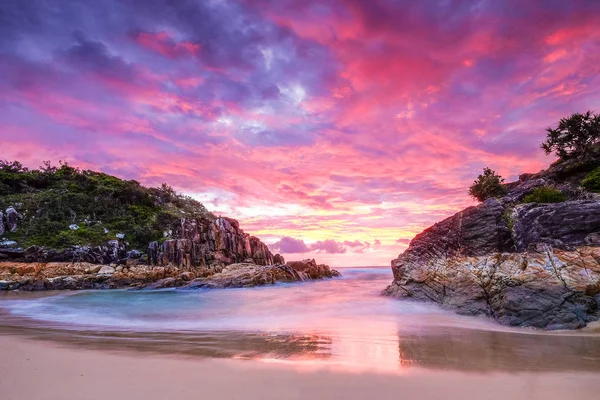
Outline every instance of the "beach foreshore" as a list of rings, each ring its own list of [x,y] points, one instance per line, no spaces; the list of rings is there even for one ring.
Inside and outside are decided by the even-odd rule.
[[[364,371],[359,372],[300,363],[285,363],[250,360],[232,360],[155,355],[145,353],[90,350],[65,346],[53,342],[32,340],[12,335],[0,335],[0,352],[2,359],[0,366],[0,392],[3,400],[138,399],[285,399],[362,399],[366,398],[389,399],[407,398],[430,399],[557,399],[592,399],[600,390],[600,376],[596,373],[579,372],[541,373],[472,373],[419,369],[410,369],[393,374]]]

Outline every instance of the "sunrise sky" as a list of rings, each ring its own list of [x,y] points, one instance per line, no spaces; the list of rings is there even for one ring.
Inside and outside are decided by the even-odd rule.
[[[0,157],[36,167],[44,160],[68,160],[71,164],[154,185],[164,182],[202,201],[211,211],[239,219],[244,230],[257,236],[288,259],[312,257],[332,265],[388,265],[420,230],[472,203],[466,189],[484,166],[493,167],[509,180],[524,172],[534,172],[553,161],[539,149],[546,127],[572,112],[600,109],[600,1],[443,1],[279,0],[265,1],[119,0],[69,1],[3,0],[0,4]]]

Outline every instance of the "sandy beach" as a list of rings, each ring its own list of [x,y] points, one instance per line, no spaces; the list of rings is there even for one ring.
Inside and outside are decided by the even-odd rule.
[[[0,393],[3,400],[34,400],[155,399],[171,398],[176,399],[362,399],[366,398],[389,399],[407,398],[430,399],[565,399],[593,399],[600,391],[600,375],[591,373],[491,373],[485,374],[413,369],[397,374],[372,373],[363,371],[359,374],[344,370],[316,368],[300,363],[284,364],[242,360],[226,360],[149,355],[132,352],[108,352],[67,347],[51,342],[29,340],[9,335],[0,336],[0,353],[3,361],[0,365]]]

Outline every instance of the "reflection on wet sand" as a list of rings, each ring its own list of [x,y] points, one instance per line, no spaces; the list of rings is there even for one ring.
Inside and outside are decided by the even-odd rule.
[[[379,295],[380,290],[390,279],[389,268],[346,269],[343,279],[307,284],[286,285],[253,289],[218,291],[94,292],[33,294],[15,293],[0,295],[0,334],[17,335],[67,346],[106,350],[181,355],[188,357],[236,358],[291,363],[300,368],[326,367],[345,370],[402,373],[420,368],[472,372],[499,372],[600,371],[600,331],[557,333],[510,329],[482,319],[457,316],[426,304],[396,301]]]
[[[438,334],[399,336],[399,364],[404,365],[410,364],[432,369],[491,372],[496,371],[516,372],[533,371],[600,371],[600,337],[596,336],[550,334],[542,333],[520,333],[497,331],[479,331],[455,329],[448,329]]]
[[[182,332],[172,333],[81,331],[19,326],[5,326],[0,326],[0,334],[23,336],[34,340],[51,341],[64,345],[99,350],[145,352],[202,357],[252,359],[273,358],[292,358],[299,355],[306,356],[312,359],[323,359],[331,356],[330,350],[332,339],[322,335],[282,334],[253,333],[232,331],[222,332]]]
[[[476,331],[463,329],[449,328],[434,334],[416,335],[412,334],[373,338],[356,331],[351,334],[300,333],[257,333],[235,331],[154,333],[146,332],[75,330],[65,330],[58,327],[40,326],[21,318],[9,318],[0,327],[0,334],[25,336],[31,339],[56,342],[63,345],[112,351],[146,352],[201,357],[229,358],[285,361],[299,364],[331,366],[397,372],[413,367],[472,372],[523,372],[600,371],[600,337],[596,336],[519,333],[496,331]]]

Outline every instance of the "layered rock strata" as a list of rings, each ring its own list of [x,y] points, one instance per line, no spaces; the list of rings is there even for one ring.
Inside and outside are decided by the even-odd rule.
[[[600,197],[596,194],[583,192],[577,185],[559,173],[565,170],[556,168],[541,173],[522,175],[520,181],[506,185],[509,193],[501,199],[489,199],[477,206],[470,207],[428,228],[411,241],[407,250],[391,263],[394,281],[383,293],[390,296],[434,302],[463,314],[488,316],[505,325],[551,329],[581,328],[600,317]],[[569,196],[567,201],[549,204],[521,203],[526,195],[539,186],[553,186]]]

